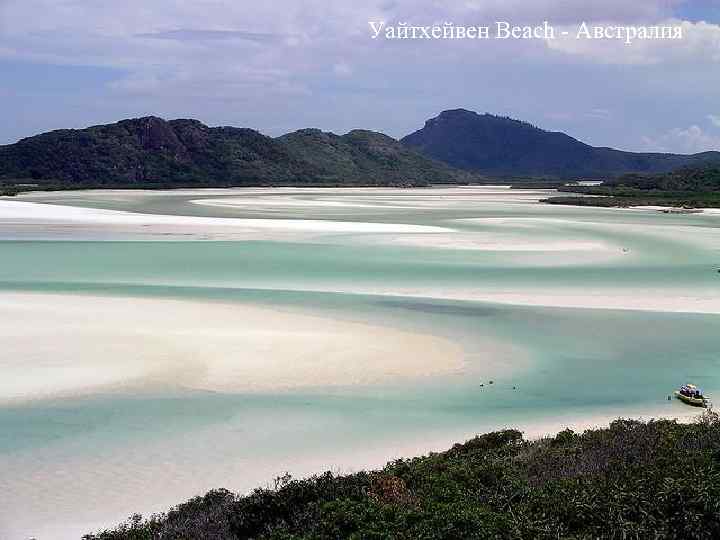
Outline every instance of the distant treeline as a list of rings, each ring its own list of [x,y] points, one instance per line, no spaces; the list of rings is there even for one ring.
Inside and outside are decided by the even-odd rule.
[[[595,197],[560,196],[547,199],[548,203],[588,206],[615,207],[626,207],[652,205],[697,208],[720,208],[720,165],[714,163],[703,167],[683,168],[670,173],[649,175],[630,174],[606,181],[603,185],[590,187],[561,187],[560,191],[572,192]]]
[[[698,422],[685,425],[670,421],[615,420],[608,428],[577,433],[567,430],[549,438],[526,442],[518,431],[508,430],[482,435],[441,453],[388,463],[382,470],[337,476],[328,472],[302,481],[281,476],[273,489],[258,489],[244,497],[219,489],[180,505],[167,513],[144,519],[137,515],[115,529],[85,536],[85,540],[196,539],[406,539],[593,539],[604,538],[631,539],[720,539],[720,421],[715,413],[706,413]]]
[[[634,189],[646,191],[681,192],[715,192],[720,191],[720,163],[712,163],[701,167],[685,167],[669,173],[648,175],[634,174],[628,174],[605,182],[605,186],[615,189]]]

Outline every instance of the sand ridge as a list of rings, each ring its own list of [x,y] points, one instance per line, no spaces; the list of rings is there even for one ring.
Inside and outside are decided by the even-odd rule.
[[[449,232],[451,229],[441,227],[398,223],[381,223],[308,219],[236,218],[223,218],[196,216],[145,214],[125,211],[77,207],[52,204],[0,199],[0,223],[11,224],[17,221],[35,221],[46,225],[59,224],[87,224],[97,226],[153,226],[167,229],[171,227],[218,228],[235,228],[263,230],[287,230],[312,232],[371,233]]]
[[[293,312],[254,305],[184,300],[32,293],[4,293],[0,294],[0,340],[4,344],[0,359],[4,377],[0,381],[0,401],[82,394],[102,390],[139,387],[164,388],[171,387],[226,392],[270,391],[306,387],[369,384],[401,377],[419,377],[460,372],[464,365],[462,348],[447,339],[378,325],[343,321],[301,312]]]

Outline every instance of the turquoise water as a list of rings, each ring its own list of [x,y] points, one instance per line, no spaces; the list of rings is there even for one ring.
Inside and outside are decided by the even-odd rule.
[[[215,486],[216,477],[203,471],[216,467],[251,471],[255,463],[280,473],[295,461],[327,455],[328,465],[365,447],[394,448],[409,441],[417,450],[491,429],[513,426],[553,425],[585,417],[615,417],[622,414],[677,415],[687,410],[666,396],[680,383],[691,380],[720,396],[720,317],[712,314],[519,306],[437,298],[444,291],[562,289],[580,293],[625,290],[713,291],[718,287],[717,217],[560,209],[459,197],[451,203],[435,202],[424,209],[396,207],[417,204],[417,196],[399,194],[375,202],[392,208],[275,207],[271,217],[356,220],[443,226],[485,239],[495,234],[523,235],[530,242],[551,237],[604,242],[630,254],[597,260],[576,252],[570,262],[557,253],[435,248],[393,243],[394,235],[334,234],[293,241],[266,239],[246,241],[0,241],[0,291],[26,291],[248,303],[310,312],[331,318],[384,325],[448,338],[462,345],[467,366],[461,374],[352,387],[315,388],[248,394],[174,390],[162,391],[99,393],[83,397],[51,398],[0,406],[0,466],[40,460],[44,469],[65,461],[88,470],[123,449],[134,456],[148,450],[147,464],[127,458],[130,470],[112,473],[120,492],[132,493],[136,511],[157,510],[158,500],[146,500],[132,487],[172,463],[197,475],[186,495]],[[188,202],[198,195],[124,196],[119,199],[94,195],[72,200],[44,195],[42,201],[150,213],[228,217],[268,217],[268,209],[205,207]],[[513,348],[525,358],[521,367],[491,378],[483,371],[488,338]],[[13,474],[4,490],[17,494],[16,506],[0,512],[12,534],[27,530],[20,508],[28,491]],[[516,222],[461,222],[457,219],[494,217],[553,218],[559,216],[567,222],[546,221],[529,230]],[[331,201],[372,202],[374,193],[346,195],[333,193]],[[229,478],[225,487],[245,490],[258,482],[251,474],[247,479]],[[687,231],[697,231],[703,242],[682,240]],[[62,495],[48,492],[33,502],[37,505]],[[305,202],[324,199],[321,194],[294,198]],[[419,201],[428,205],[434,195],[428,192]],[[405,297],[392,292],[411,290]],[[106,519],[99,507],[97,520]]]
[[[300,406],[318,416],[325,410],[342,415],[347,422],[371,423],[382,420],[381,430],[416,429],[442,430],[445,425],[473,431],[476,426],[503,426],[528,417],[539,418],[579,408],[636,406],[645,404],[664,405],[667,393],[678,380],[692,379],[710,389],[720,389],[720,359],[717,354],[717,319],[713,316],[618,312],[592,313],[571,309],[521,308],[409,299],[387,301],[369,297],[337,299],[330,295],[320,298],[292,293],[287,298],[280,294],[272,299],[280,304],[314,302],[329,313],[351,304],[358,310],[353,317],[360,318],[372,311],[377,317],[405,326],[431,326],[436,333],[459,336],[490,332],[534,352],[532,367],[521,373],[496,379],[492,387],[481,371],[459,377],[446,377],[439,381],[422,381],[410,386],[381,386],[306,392],[284,392],[272,395],[228,395],[193,392],[177,395],[147,396],[117,396],[70,399],[0,409],[0,452],[9,452],[106,431],[105,443],[114,444],[120,439],[161,436],[182,426],[188,429],[207,423],[222,422],[242,410],[249,414],[269,408],[295,410]],[[260,293],[239,291],[230,299],[249,302]],[[481,365],[482,358],[474,358],[469,345],[469,360]],[[165,296],[173,291],[154,291]],[[511,398],[498,401],[499,394]]]
[[[218,420],[233,412],[267,407],[294,409],[299,398],[318,415],[330,398],[333,412],[343,411],[353,421],[380,416],[387,429],[407,428],[408,417],[421,417],[417,427],[439,429],[449,424],[468,428],[516,422],[526,415],[541,417],[580,407],[619,407],[646,403],[661,404],[678,380],[691,379],[709,388],[720,388],[717,315],[525,307],[420,298],[406,298],[280,289],[284,286],[323,284],[398,282],[430,287],[446,283],[507,285],[527,283],[584,284],[595,281],[631,284],[638,280],[656,285],[713,282],[704,265],[678,265],[645,278],[646,268],[564,268],[506,268],[483,265],[483,257],[444,252],[425,254],[422,250],[267,243],[101,242],[1,242],[0,255],[6,263],[0,270],[0,290],[198,299],[308,308],[321,314],[358,321],[384,321],[399,328],[428,330],[464,343],[469,360],[481,365],[483,358],[473,356],[474,336],[492,336],[530,352],[531,367],[490,387],[482,373],[405,386],[347,389],[347,404],[337,389],[329,399],[320,388],[309,396],[284,393],[278,396],[209,396],[195,393],[175,398],[112,398],[108,404],[92,406],[92,414],[83,417],[84,401],[61,403],[51,416],[43,415],[45,404],[0,410],[0,449],[10,450],[77,436],[103,425],[110,433],[146,437],[146,430],[130,430],[134,407],[141,403],[147,432],[174,425],[170,418],[188,427]],[[511,392],[511,400],[497,401],[500,392]],[[63,420],[65,413],[81,417],[79,422]],[[188,416],[185,409],[191,401],[193,413]],[[109,424],[105,410],[113,411]]]
[[[651,248],[646,241],[644,249],[656,249],[652,258],[633,259],[622,265],[597,263],[589,265],[555,266],[511,266],[509,255],[501,261],[495,253],[401,247],[251,241],[247,242],[54,242],[0,242],[3,263],[0,269],[0,280],[7,288],[100,283],[110,285],[122,284],[259,288],[263,287],[305,289],[320,286],[350,289],[359,285],[412,286],[502,286],[531,284],[572,286],[686,286],[715,288],[719,280],[714,271],[715,254],[686,248],[676,256],[672,241]]]

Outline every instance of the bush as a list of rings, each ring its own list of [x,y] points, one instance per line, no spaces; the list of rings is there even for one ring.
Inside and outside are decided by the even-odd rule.
[[[359,539],[624,538],[720,538],[720,420],[710,412],[697,423],[684,425],[665,420],[646,422],[619,419],[605,429],[589,430],[579,435],[567,429],[553,438],[525,442],[518,431],[508,430],[478,436],[443,453],[391,462],[380,471],[338,476],[328,473],[303,480],[279,479],[274,489],[259,489],[244,498],[219,489],[185,503],[165,514],[144,520],[136,515],[114,530],[86,536],[86,540],[194,539],[249,538],[283,540],[355,538]]]

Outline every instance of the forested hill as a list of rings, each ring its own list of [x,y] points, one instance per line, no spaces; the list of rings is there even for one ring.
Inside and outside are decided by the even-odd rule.
[[[274,184],[425,185],[431,182],[465,182],[471,175],[425,157],[385,135],[369,131],[354,131],[342,136],[315,130],[304,130],[277,138],[268,137],[250,129],[227,127],[209,127],[196,120],[182,119],[168,121],[155,117],[145,117],[76,130],[58,130],[23,139],[16,143],[0,147],[0,183],[10,184],[24,182],[59,188],[76,187],[141,187],[230,186]]]
[[[254,185],[374,185],[421,186],[433,183],[469,183],[501,177],[586,178],[599,177],[606,179],[629,173],[660,173],[720,160],[720,151],[691,155],[634,153],[589,146],[565,134],[545,131],[521,121],[459,109],[444,112],[425,123],[425,127],[399,141],[381,133],[357,129],[342,136],[307,128],[272,139],[252,129],[229,127],[209,127],[193,119],[166,120],[151,116],[81,129],[58,130],[23,139],[14,144],[0,146],[0,191],[6,192],[18,184],[36,184],[45,189],[120,187],[216,187]]]
[[[534,176],[552,176],[562,178],[606,178],[634,172],[645,173],[667,172],[683,167],[720,159],[720,152],[707,152],[691,155],[652,153],[636,153],[591,146],[560,132],[545,131],[525,122],[487,114],[480,114],[462,109],[445,111],[426,122],[423,128],[401,139],[403,143],[416,149],[428,157],[442,161],[451,166],[487,175]]]

